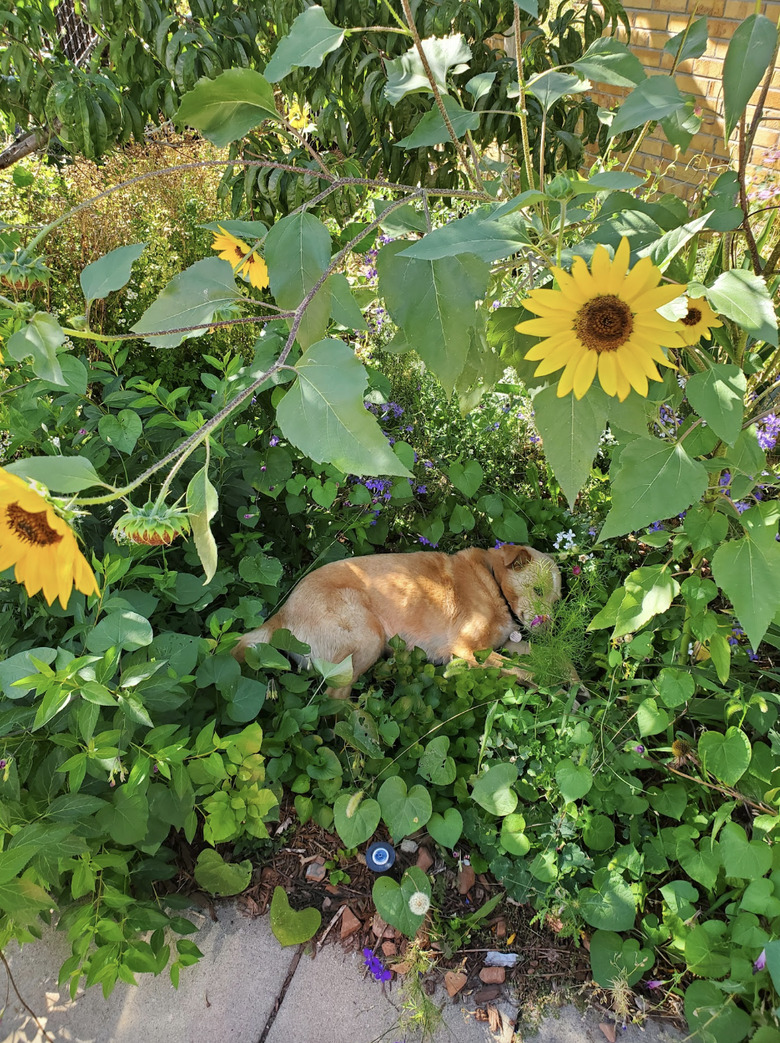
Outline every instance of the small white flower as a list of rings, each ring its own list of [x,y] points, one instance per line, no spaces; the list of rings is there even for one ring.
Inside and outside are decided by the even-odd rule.
[[[687,378],[681,374],[677,374],[677,382],[681,389],[686,388]]]
[[[421,891],[415,891],[408,900],[408,906],[412,914],[416,916],[420,916],[425,915],[430,907],[431,902],[427,894]]]

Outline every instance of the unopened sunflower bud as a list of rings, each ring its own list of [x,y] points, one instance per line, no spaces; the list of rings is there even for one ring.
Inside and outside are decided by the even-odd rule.
[[[130,505],[128,510],[117,522],[112,533],[120,541],[125,541],[148,546],[168,546],[179,536],[189,534],[189,525],[183,509],[149,502],[141,508]]]

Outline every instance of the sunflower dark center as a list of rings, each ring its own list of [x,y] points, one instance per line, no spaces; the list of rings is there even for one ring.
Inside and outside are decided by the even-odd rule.
[[[244,260],[245,254],[241,247],[234,245],[233,250],[234,250],[234,254],[237,260]]]
[[[627,303],[613,295],[602,295],[588,301],[578,310],[574,324],[574,328],[580,340],[586,348],[599,352],[616,350],[629,339],[633,330],[633,315]]]
[[[686,316],[681,321],[688,326],[696,326],[702,319],[702,314],[700,310],[696,308],[689,308]]]
[[[62,535],[50,527],[46,520],[46,512],[29,512],[20,507],[17,503],[11,503],[6,510],[6,515],[9,526],[19,539],[39,547],[49,546],[61,541]]]

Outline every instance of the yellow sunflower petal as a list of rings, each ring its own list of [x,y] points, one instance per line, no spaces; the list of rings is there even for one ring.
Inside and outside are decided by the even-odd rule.
[[[538,318],[524,321],[515,327],[518,332],[527,333],[532,335],[547,336],[563,332],[567,330],[571,330],[572,324],[570,319],[566,317],[560,318]]]
[[[547,375],[580,358],[584,350],[577,345],[567,341],[548,353],[535,372],[535,375],[540,376]]]
[[[591,386],[597,370],[598,360],[598,353],[586,350],[581,359],[574,374],[573,385],[573,391],[576,398],[581,399]]]
[[[596,284],[584,260],[580,257],[575,257],[572,266],[571,275],[580,293],[584,295],[584,299],[590,299],[600,294],[601,291]]]
[[[658,285],[662,273],[653,264],[649,257],[642,257],[627,274],[620,292],[621,298],[631,304],[637,296]]]
[[[620,402],[624,401],[628,396],[631,390],[631,385],[622,372],[616,362],[616,380],[617,396]]]
[[[610,257],[604,245],[598,244],[595,249],[591,260],[590,269],[593,279],[600,288],[600,292],[605,293],[613,292],[606,287],[610,281],[612,265]]]
[[[648,383],[644,368],[633,356],[627,344],[621,347],[615,354],[616,372],[618,379],[618,389],[620,393],[620,375],[643,397],[647,397],[648,391]]]
[[[579,288],[572,275],[554,266],[551,270],[554,275],[560,289],[561,297],[576,309],[578,307],[587,300],[590,295],[589,291],[584,293]]]
[[[617,393],[616,370],[614,352],[605,351],[600,354],[598,360],[598,374],[600,383],[606,394],[614,397]]]
[[[635,298],[630,302],[633,310],[638,311],[654,311],[676,299],[681,296],[681,287],[678,285],[664,285],[646,291]]]

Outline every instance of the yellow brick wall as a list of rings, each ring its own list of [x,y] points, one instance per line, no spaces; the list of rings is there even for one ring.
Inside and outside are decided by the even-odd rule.
[[[748,0],[635,0],[624,4],[631,28],[631,46],[649,75],[667,72],[672,69],[672,57],[662,51],[666,41],[686,27],[690,15],[707,17],[709,41],[707,49],[700,58],[681,63],[677,72],[677,83],[683,91],[694,95],[702,123],[687,152],[676,159],[676,151],[667,141],[660,127],[645,139],[632,168],[639,172],[660,171],[664,173],[664,187],[689,197],[709,174],[718,174],[729,156],[724,140],[722,94],[722,68],[729,42],[738,25],[756,10],[755,3]],[[750,159],[754,179],[758,185],[771,169],[780,172],[780,162],[772,161],[773,152],[780,148],[780,72],[776,71],[768,96],[763,118]],[[618,88],[594,83],[593,98],[601,105],[611,106],[628,92]],[[780,17],[780,0],[769,0],[761,4],[761,12],[777,24]],[[736,131],[728,146],[735,156]],[[748,119],[754,109],[748,107]],[[625,31],[618,38],[625,40]]]

